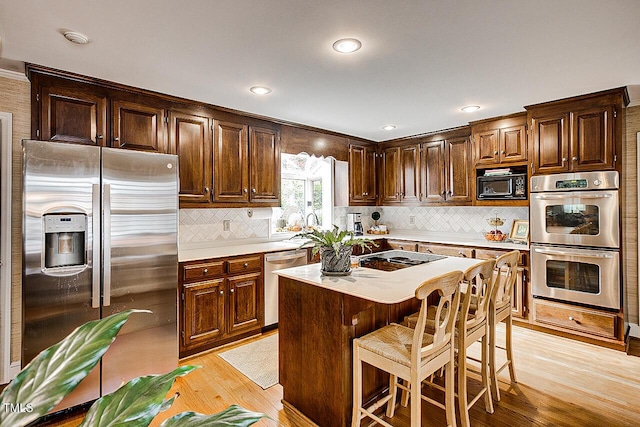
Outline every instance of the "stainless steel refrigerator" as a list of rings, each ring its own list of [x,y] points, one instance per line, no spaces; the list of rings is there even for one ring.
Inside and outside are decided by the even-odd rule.
[[[23,233],[23,314],[22,363],[23,367],[42,350],[55,343],[83,323],[128,309],[149,309],[153,314],[133,314],[99,365],[53,412],[96,399],[115,390],[126,381],[141,375],[168,372],[178,365],[177,310],[177,260],[178,156],[53,142],[24,140],[23,145],[24,160],[23,167],[24,214]]]

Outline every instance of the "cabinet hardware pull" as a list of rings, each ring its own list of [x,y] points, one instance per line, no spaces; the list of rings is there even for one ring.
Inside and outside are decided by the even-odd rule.
[[[244,268],[246,268],[250,265],[246,262],[243,264]]]
[[[579,157],[576,156],[572,157],[573,162],[574,161],[577,161],[579,159],[577,158]]]
[[[224,294],[224,291],[222,290],[221,289],[219,293],[221,294],[219,295],[222,295]]]
[[[234,289],[232,289],[234,288],[230,289],[230,293],[234,293]]]
[[[507,154],[506,153],[505,150],[502,150],[501,153],[503,155]]]
[[[574,321],[574,317],[573,316],[569,316],[568,319],[570,321]]]
[[[500,153],[497,151],[498,150],[494,151],[494,155],[498,155]]]
[[[117,141],[115,142],[119,141],[119,137],[114,137],[114,141]]]
[[[565,157],[562,158],[562,163],[566,163],[567,162],[567,158]]]
[[[205,193],[209,193],[210,189],[209,187],[205,187],[204,189]]]
[[[461,251],[459,251],[458,254],[462,256],[460,257],[465,257],[465,258],[467,257],[466,254],[465,254]]]
[[[103,135],[97,135],[96,138],[99,139],[103,139]]]
[[[244,188],[243,191],[245,194],[248,193],[248,189],[246,188]]]
[[[432,255],[433,251],[431,249],[427,248],[426,251],[427,253],[431,253]]]
[[[253,191],[251,192],[255,194],[256,193],[256,189],[254,188],[253,187],[251,191]]]
[[[203,270],[203,274],[205,274],[205,276],[208,272],[208,269],[206,268],[204,269]]]

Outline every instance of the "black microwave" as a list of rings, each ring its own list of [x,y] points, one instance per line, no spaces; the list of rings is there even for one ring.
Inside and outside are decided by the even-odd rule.
[[[527,199],[526,189],[527,175],[524,173],[520,174],[492,175],[477,176],[477,200],[498,200],[502,199],[515,200],[523,200]]]

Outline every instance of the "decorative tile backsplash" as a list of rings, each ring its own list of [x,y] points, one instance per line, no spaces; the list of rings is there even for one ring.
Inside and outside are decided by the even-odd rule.
[[[387,225],[391,231],[395,229],[443,232],[466,233],[481,233],[491,229],[486,220],[496,215],[505,220],[505,224],[499,227],[505,234],[510,232],[513,220],[520,219],[529,219],[529,207],[482,207],[460,206],[445,207],[441,206],[435,207],[397,207],[382,206],[378,207],[340,207],[334,209],[334,222],[341,227],[346,227],[346,213],[362,212],[363,226],[365,230],[371,227],[374,223],[370,214],[377,210],[381,216],[379,223]],[[414,223],[410,223],[413,216]]]
[[[346,213],[361,212],[365,231],[374,224],[370,214],[377,210],[381,215],[380,223],[385,224],[392,230],[409,230],[449,232],[460,233],[480,233],[491,229],[486,219],[495,216],[496,210],[499,217],[505,219],[505,224],[499,228],[506,233],[510,232],[513,219],[528,219],[528,207],[394,207],[385,206],[381,207],[334,207],[334,223],[342,228],[346,228]],[[273,210],[269,208],[248,209],[244,208],[220,208],[218,209],[181,209],[179,216],[179,243],[185,244],[232,241],[246,239],[267,239],[271,237],[270,230],[272,222]],[[224,220],[229,220],[229,231],[224,230]],[[414,224],[410,223],[413,216]]]

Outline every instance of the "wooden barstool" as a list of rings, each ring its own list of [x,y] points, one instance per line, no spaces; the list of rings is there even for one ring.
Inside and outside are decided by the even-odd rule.
[[[504,368],[509,367],[510,379],[512,383],[517,383],[513,360],[512,343],[512,301],[515,284],[517,277],[517,268],[520,251],[514,250],[503,255],[497,258],[496,263],[494,286],[490,300],[489,315],[489,331],[490,335],[489,344],[489,366],[491,381],[492,394],[496,401],[500,401],[500,394],[497,382],[497,376]],[[504,348],[496,346],[497,325],[501,322],[505,323],[506,346]],[[506,351],[506,362],[496,369],[496,347]]]
[[[393,417],[394,413],[398,387],[409,391],[411,400],[411,427],[421,426],[421,400],[423,399],[445,410],[448,425],[455,426],[456,422],[454,404],[454,351],[453,338],[460,297],[460,283],[464,274],[460,271],[454,271],[434,278],[422,283],[415,293],[416,298],[421,300],[421,306],[415,329],[396,324],[387,325],[362,337],[353,340],[353,408],[352,427],[359,427],[362,417],[369,417],[381,424],[390,427],[391,425],[373,413],[387,403],[386,413],[387,417]],[[362,366],[364,362],[390,373],[390,381],[389,394],[369,407],[362,407]],[[441,368],[445,369],[445,404],[441,403],[421,395],[421,383],[425,378]],[[439,302],[435,309],[434,318],[442,320],[434,324],[434,334],[424,333],[428,310],[427,297],[434,292],[438,292]],[[398,378],[407,381],[408,387],[398,383]]]
[[[462,427],[470,426],[469,410],[484,394],[485,408],[488,413],[494,413],[491,394],[489,368],[489,330],[487,317],[494,279],[493,273],[496,261],[489,259],[468,269],[464,272],[464,280],[468,286],[462,298],[457,328],[456,341],[458,368],[458,401]],[[467,348],[479,340],[481,341],[482,351],[480,362],[481,366],[480,373],[482,377],[482,388],[469,402],[467,388]]]

